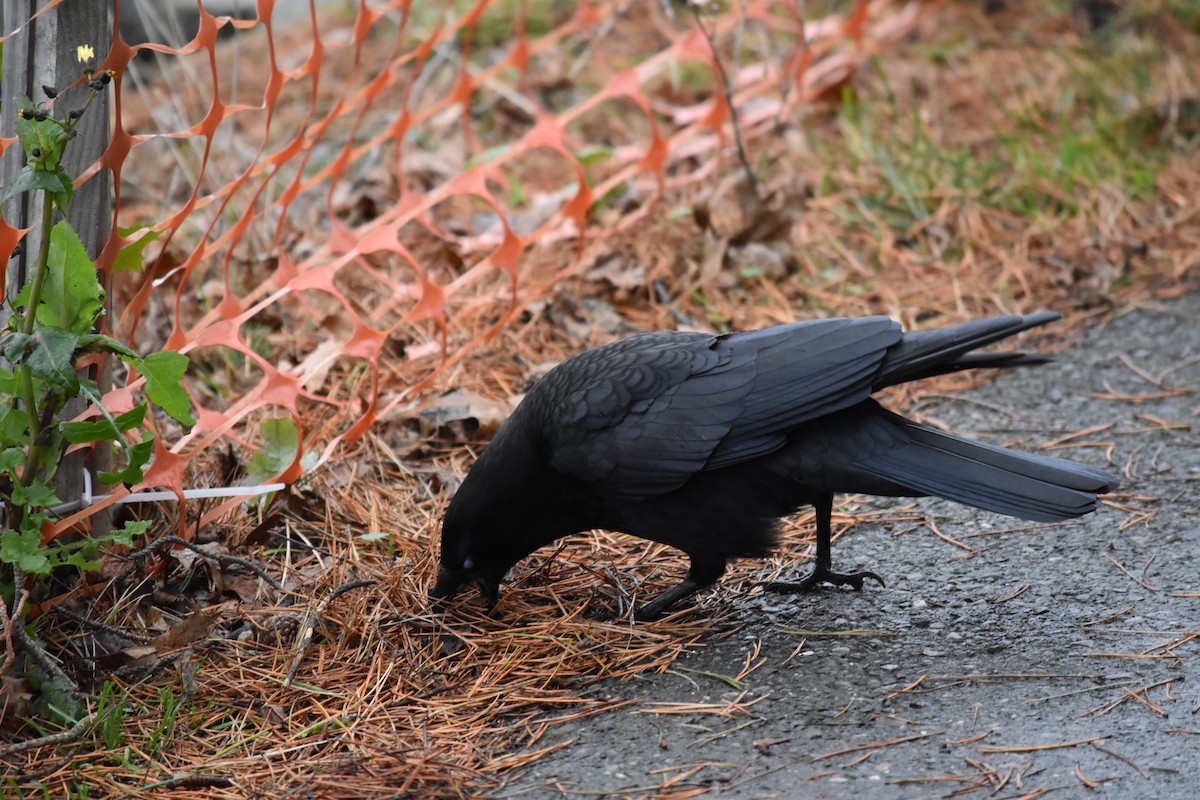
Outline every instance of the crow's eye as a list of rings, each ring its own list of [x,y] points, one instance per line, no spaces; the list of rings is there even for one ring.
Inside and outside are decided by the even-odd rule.
[[[463,562],[463,570],[470,570],[475,568],[475,563],[472,557],[467,557]]]

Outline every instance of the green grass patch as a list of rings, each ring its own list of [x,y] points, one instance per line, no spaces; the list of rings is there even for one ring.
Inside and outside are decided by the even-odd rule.
[[[818,146],[823,160],[830,164],[819,187],[822,194],[843,194],[847,200],[837,212],[848,222],[887,230],[900,237],[931,217],[943,203],[968,201],[1033,220],[1074,217],[1098,190],[1114,191],[1136,202],[1152,198],[1158,175],[1173,153],[1195,148],[1195,135],[1173,135],[1164,122],[1163,76],[1171,56],[1132,30],[1119,48],[1098,39],[1079,49],[1058,48],[1047,55],[1056,65],[1053,84],[1037,70],[1047,57],[1044,51],[1028,62],[1028,73],[1016,77],[1023,89],[1010,98],[980,97],[981,109],[992,111],[993,121],[974,135],[930,129],[920,108],[897,100],[884,64],[874,65],[878,90],[846,95],[836,114],[838,139]],[[970,54],[955,56],[965,71],[973,66]],[[929,57],[940,60],[947,57],[932,47]]]

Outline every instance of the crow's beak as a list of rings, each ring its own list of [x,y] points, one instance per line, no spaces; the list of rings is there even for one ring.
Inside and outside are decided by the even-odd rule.
[[[466,570],[457,570],[441,565],[434,585],[430,591],[430,597],[438,604],[453,598],[462,588],[466,584],[474,580],[478,587],[481,596],[489,610],[499,602],[500,580],[468,575]]]
[[[482,598],[486,604],[489,611],[496,606],[499,600],[499,592],[500,582],[497,580],[482,578],[477,578],[476,583]]]
[[[430,597],[435,600],[447,600],[453,598],[467,581],[467,579],[461,570],[454,570],[440,565],[436,582],[430,591]]]

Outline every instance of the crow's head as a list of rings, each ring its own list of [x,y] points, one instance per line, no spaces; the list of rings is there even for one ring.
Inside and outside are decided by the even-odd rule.
[[[430,597],[440,604],[451,599],[467,584],[472,582],[476,583],[482,597],[490,609],[498,602],[500,581],[503,571],[498,578],[494,572],[482,570],[476,567],[472,558],[468,558],[458,565],[448,564],[444,561],[440,564],[436,581],[430,592]]]
[[[500,583],[508,571],[523,558],[558,538],[599,526],[587,488],[553,468],[544,436],[546,409],[558,388],[544,379],[533,387],[475,462],[448,505],[442,524],[440,563],[437,579],[429,594],[440,604],[455,596],[467,583],[475,583],[489,608],[498,602]]]
[[[430,592],[431,599],[444,602],[452,598],[468,583],[475,583],[489,608],[498,602],[501,581],[510,568],[523,558],[565,532],[557,530],[551,531],[545,515],[556,505],[551,481],[535,447],[530,446],[523,436],[513,434],[517,417],[509,420],[475,463],[450,501],[442,522],[440,562],[437,579]]]
[[[526,553],[509,551],[518,543],[494,515],[488,513],[488,506],[493,505],[487,495],[479,495],[478,481],[466,480],[453,497],[443,520],[440,560],[437,579],[429,594],[436,601],[446,601],[451,599],[466,585],[473,582],[477,585],[481,596],[489,608],[498,603],[500,583],[507,571]],[[487,524],[490,516],[493,524]]]
[[[463,587],[472,582],[476,584],[483,599],[489,609],[498,603],[500,583],[507,571],[521,557],[503,557],[487,548],[477,547],[477,539],[469,527],[463,527],[456,522],[455,505],[453,500],[443,523],[441,557],[436,581],[430,592],[431,598],[440,603],[452,599]]]

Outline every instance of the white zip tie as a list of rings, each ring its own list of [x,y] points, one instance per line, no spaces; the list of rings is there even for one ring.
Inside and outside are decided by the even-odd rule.
[[[232,497],[253,497],[285,489],[287,484],[280,482],[250,486],[234,486],[185,489],[182,492],[184,499],[198,499]],[[47,510],[54,516],[63,516],[107,499],[112,495],[106,494],[93,496],[90,471],[83,469],[83,491],[79,500],[61,504]],[[167,490],[152,490],[132,493],[115,500],[113,505],[178,500],[179,496],[176,492]]]

